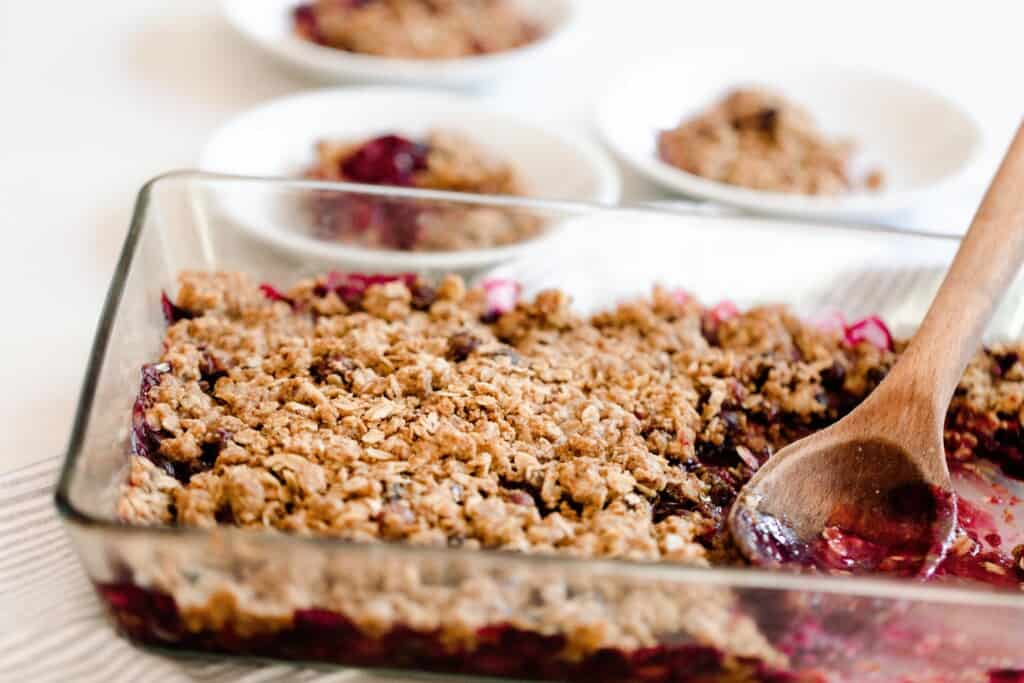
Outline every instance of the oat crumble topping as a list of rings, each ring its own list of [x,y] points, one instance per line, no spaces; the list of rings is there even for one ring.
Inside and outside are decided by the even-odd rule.
[[[133,429],[134,453],[117,512],[128,524],[229,525],[349,539],[685,563],[699,566],[741,563],[724,528],[724,514],[740,486],[776,449],[841,417],[881,381],[903,347],[899,341],[891,350],[815,328],[777,305],[740,312],[730,306],[702,307],[694,298],[663,288],[587,318],[572,313],[565,293],[549,289],[509,310],[495,311],[484,287],[470,289],[454,275],[432,284],[416,278],[330,274],[282,292],[237,273],[183,273],[175,304],[164,303],[170,323],[160,359],[145,368]],[[653,583],[636,595],[594,579],[594,595],[532,602],[537,576],[487,580],[439,590],[409,568],[381,568],[401,575],[402,592],[379,590],[391,580],[375,578],[362,587],[349,573],[316,602],[295,592],[294,568],[247,574],[241,589],[233,579],[203,587],[181,572],[181,558],[171,557],[147,581],[175,596],[186,624],[196,632],[230,623],[257,633],[291,627],[297,610],[320,607],[338,610],[370,634],[401,626],[439,632],[443,641],[470,647],[484,628],[497,622],[538,633],[565,635],[564,658],[577,659],[609,647],[628,649],[656,646],[660,634],[682,632],[722,652],[785,666],[786,658],[771,647],[750,618],[737,615],[730,595],[695,585],[691,593]],[[950,410],[946,439],[951,462],[999,456],[999,433],[1019,429],[1024,410],[1024,370],[1017,346],[1002,345],[980,351],[966,372]],[[1017,452],[1002,463],[1021,475]]]
[[[779,446],[836,419],[882,380],[896,354],[864,343],[849,347],[839,335],[818,332],[781,307],[763,306],[720,320],[696,303],[663,289],[585,319],[573,313],[563,292],[548,291],[487,323],[485,293],[449,275],[434,290],[412,279],[371,285],[364,294],[339,289],[327,279],[302,282],[274,302],[243,273],[184,273],[176,304],[190,315],[169,327],[161,362],[167,370],[146,393],[145,426],[160,435],[156,459],[185,476],[153,475],[153,486],[127,486],[121,512],[132,521],[153,519],[202,526],[224,522],[365,540],[377,539],[582,555],[705,562],[716,544],[725,495]],[[955,400],[973,414],[1018,415],[1023,400],[1019,360],[996,376],[997,350],[974,359]],[[135,479],[145,470],[165,472],[144,459],[133,460]]]
[[[145,426],[159,437],[154,459],[133,458],[133,477],[122,498],[122,516],[131,521],[159,521],[201,526],[229,523],[364,540],[379,540],[704,563],[717,547],[725,497],[776,449],[836,419],[881,381],[897,354],[865,343],[848,346],[840,335],[818,331],[781,307],[763,306],[720,320],[692,299],[658,287],[648,299],[628,302],[586,319],[573,314],[566,294],[551,289],[488,322],[486,294],[449,275],[435,289],[409,276],[352,292],[326,278],[301,282],[275,300],[242,273],[185,273],[176,306],[189,313],[168,328],[159,372],[145,394]],[[1024,401],[1024,375],[1015,350],[1001,347],[979,355],[967,370],[951,411],[951,426],[964,414],[1010,416],[1018,420]],[[959,447],[967,437],[950,432],[948,440]]]

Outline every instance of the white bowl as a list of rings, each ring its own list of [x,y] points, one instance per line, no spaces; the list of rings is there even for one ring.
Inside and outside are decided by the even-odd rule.
[[[315,143],[321,139],[360,139],[392,132],[415,138],[437,128],[460,132],[517,167],[527,196],[615,204],[620,197],[620,180],[617,167],[599,146],[565,132],[555,131],[492,110],[472,97],[391,87],[366,87],[315,91],[275,100],[237,116],[216,131],[201,154],[199,165],[202,170],[238,175],[298,178],[315,159]],[[350,267],[386,270],[475,270],[512,258],[544,241],[559,228],[553,225],[542,237],[507,246],[454,252],[410,252],[375,250],[324,241],[290,228],[295,219],[293,208],[254,204],[244,199],[225,207],[239,228],[268,243],[306,257]],[[496,203],[517,201],[494,199]]]
[[[222,10],[228,22],[246,38],[273,56],[319,79],[331,82],[414,84],[450,87],[465,87],[494,80],[544,56],[564,38],[577,16],[572,0],[517,0],[529,17],[533,17],[544,30],[543,38],[522,47],[492,54],[462,58],[433,60],[389,58],[348,52],[315,44],[297,37],[293,31],[291,12],[303,0],[222,0]]]
[[[623,161],[670,191],[742,207],[752,211],[801,217],[841,219],[879,217],[906,209],[960,176],[974,159],[981,145],[981,131],[971,116],[946,97],[902,79],[862,69],[830,65],[803,65],[724,61],[719,57],[704,59],[692,56],[655,59],[631,66],[614,78],[599,106],[596,122],[605,141]],[[809,196],[753,190],[705,179],[676,168],[660,160],[656,149],[658,132],[676,126],[679,121],[706,108],[733,87],[753,84],[768,86],[807,108],[826,134],[851,138],[858,144],[857,166],[879,166],[885,174],[886,185],[880,192],[860,191],[837,197]]]

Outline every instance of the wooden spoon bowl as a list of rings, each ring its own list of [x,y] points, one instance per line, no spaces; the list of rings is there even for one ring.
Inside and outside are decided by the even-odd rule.
[[[754,486],[746,486],[735,503],[730,520],[734,537],[744,554],[762,564],[777,565],[794,564],[846,570],[877,570],[886,566],[907,574],[929,574],[941,559],[956,527],[956,507],[947,470],[924,471],[904,447],[884,437],[847,437],[845,430],[825,430],[800,442],[797,452],[776,454],[779,464]],[[871,550],[866,557],[863,544],[870,543]],[[852,548],[843,548],[842,543],[856,543]]]

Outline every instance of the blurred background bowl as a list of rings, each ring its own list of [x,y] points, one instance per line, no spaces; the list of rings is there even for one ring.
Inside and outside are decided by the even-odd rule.
[[[946,96],[903,79],[862,68],[820,64],[774,63],[769,60],[723,60],[718,52],[703,60],[690,52],[687,57],[665,57],[643,61],[626,68],[614,78],[597,108],[597,125],[604,140],[620,159],[651,180],[672,192],[735,206],[760,213],[819,219],[862,219],[883,217],[912,207],[961,176],[972,163],[982,143],[982,132],[969,113]],[[806,108],[826,136],[853,140],[858,147],[852,165],[878,167],[885,173],[885,185],[880,191],[856,191],[838,196],[812,196],[755,190],[714,181],[680,170],[661,160],[657,153],[657,134],[708,108],[731,89],[761,85]]]
[[[444,87],[461,87],[474,86],[493,81],[536,62],[548,54],[562,42],[577,20],[576,0],[516,0],[526,14],[543,29],[543,36],[536,41],[515,49],[476,56],[451,59],[416,59],[394,58],[354,53],[313,43],[295,36],[292,21],[292,11],[302,0],[223,0],[222,8],[225,18],[242,36],[271,55],[314,78],[330,83],[369,83],[414,84]]]
[[[368,87],[320,90],[272,101],[231,119],[213,134],[201,155],[199,165],[205,171],[248,176],[300,178],[316,159],[315,144],[321,139],[359,141],[391,132],[418,140],[437,128],[458,133],[515,167],[526,196],[610,204],[618,202],[621,182],[616,165],[599,146],[569,133],[536,124],[494,110],[478,100],[462,95],[393,87]],[[336,267],[389,271],[454,269],[460,272],[473,272],[520,255],[551,236],[560,227],[553,222],[541,237],[513,244],[483,249],[423,252],[374,249],[322,239],[299,227],[310,222],[297,208],[266,198],[261,202],[239,200],[226,207],[241,229],[269,245]],[[366,186],[366,195],[386,197],[387,188]],[[480,198],[481,205],[501,206],[502,198]],[[422,196],[442,197],[446,193],[426,192]],[[423,200],[436,206],[442,200]]]

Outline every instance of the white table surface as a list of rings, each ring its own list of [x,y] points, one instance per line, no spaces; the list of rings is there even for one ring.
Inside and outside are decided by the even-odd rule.
[[[163,170],[191,166],[206,136],[229,116],[269,98],[318,86],[268,60],[237,38],[220,18],[214,0],[109,0],[87,3],[1,2],[0,9],[0,286],[5,320],[0,338],[0,473],[60,452],[64,447],[98,313],[129,217],[135,191],[146,179]],[[964,223],[1024,107],[1020,70],[1024,62],[1019,31],[1024,22],[1024,3],[1001,0],[977,0],[947,12],[948,3],[862,1],[852,5],[820,2],[677,2],[673,0],[584,0],[583,24],[572,55],[494,87],[487,94],[501,107],[560,125],[590,130],[590,108],[610,73],[631,57],[677,49],[740,51],[754,60],[773,51],[803,58],[866,64],[901,73],[937,87],[970,106],[985,128],[989,143],[983,160],[946,204],[924,208],[906,222],[941,229],[956,229]],[[626,199],[647,199],[661,196],[653,186],[626,172]]]

